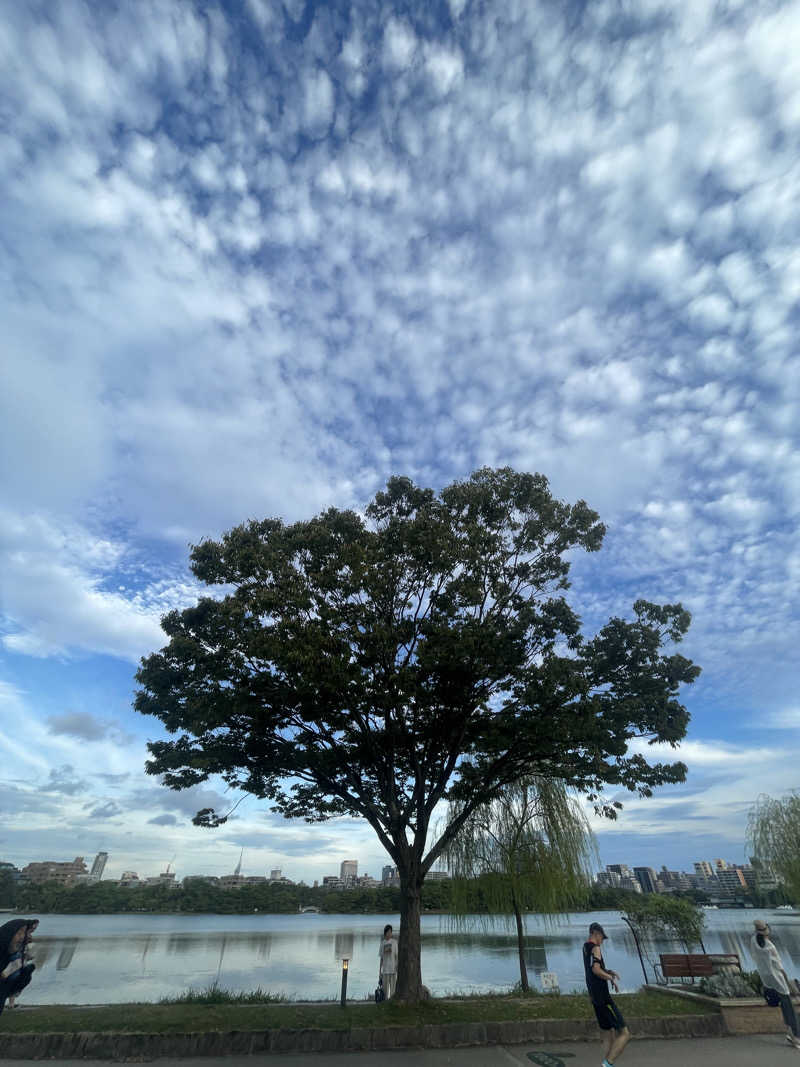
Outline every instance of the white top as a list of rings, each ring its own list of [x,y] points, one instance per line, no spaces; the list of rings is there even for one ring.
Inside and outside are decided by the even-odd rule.
[[[398,953],[397,942],[393,937],[387,940],[385,938],[381,940],[379,952],[380,968],[380,974],[395,974],[397,971],[397,963]]]
[[[754,934],[751,940],[751,953],[760,977],[765,988],[771,988],[784,995],[789,994],[790,990],[784,977],[780,956],[774,944],[766,936],[764,947],[760,947]]]

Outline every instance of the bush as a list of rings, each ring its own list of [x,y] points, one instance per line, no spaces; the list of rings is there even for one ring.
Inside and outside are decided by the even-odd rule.
[[[751,998],[757,993],[751,975],[747,973],[726,973],[700,979],[698,986],[698,991],[707,995],[727,999]]]

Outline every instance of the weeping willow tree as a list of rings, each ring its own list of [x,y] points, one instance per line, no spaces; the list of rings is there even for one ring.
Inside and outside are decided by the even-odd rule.
[[[794,791],[779,799],[762,794],[749,813],[747,838],[754,865],[759,870],[765,870],[773,874],[783,883],[785,890],[795,902],[800,901],[800,792]]]
[[[475,810],[444,853],[453,882],[451,911],[457,918],[468,914],[474,907],[476,882],[489,915],[502,916],[515,923],[518,943],[521,990],[529,990],[524,948],[526,911],[550,915],[569,910],[582,903],[591,878],[592,866],[597,856],[594,838],[582,809],[561,781],[530,777],[508,786],[494,799]],[[459,804],[450,804],[448,822],[459,816]]]

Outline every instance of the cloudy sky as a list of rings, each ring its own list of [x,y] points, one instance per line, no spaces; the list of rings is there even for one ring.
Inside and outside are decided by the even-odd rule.
[[[586,498],[610,527],[605,549],[576,565],[573,594],[589,629],[638,598],[684,601],[695,618],[685,650],[704,670],[686,697],[694,718],[684,752],[688,784],[627,805],[619,823],[600,832],[603,860],[686,866],[701,856],[743,860],[745,811],[759,793],[798,786],[800,586],[797,305],[800,289],[800,3],[775,0],[554,0],[367,2],[363,0],[144,0],[131,4],[28,0],[5,6],[0,35],[0,247],[3,384],[0,394],[0,705],[4,784],[0,855],[17,862],[110,851],[109,873],[154,873],[174,857],[178,874],[231,871],[244,847],[246,874],[279,865],[292,877],[319,878],[352,854],[374,875],[384,857],[369,831],[355,823],[289,824],[246,800],[236,821],[213,834],[189,825],[196,808],[227,802],[216,787],[174,794],[143,773],[146,740],[157,728],[130,709],[137,659],[162,644],[159,615],[196,597],[186,545],[254,516],[306,517],[330,504],[361,507],[393,472],[438,487],[486,463],[544,472],[562,498]]]

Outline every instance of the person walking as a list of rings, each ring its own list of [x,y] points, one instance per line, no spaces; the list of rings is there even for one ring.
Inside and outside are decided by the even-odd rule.
[[[770,928],[768,923],[762,919],[756,919],[753,924],[755,931],[751,940],[751,953],[765,990],[772,990],[778,997],[784,1021],[789,1029],[785,1040],[794,1047],[800,1049],[800,1036],[797,1017],[791,998],[791,987],[789,979],[784,969],[777,949],[770,937]]]
[[[595,922],[589,926],[589,937],[583,947],[583,956],[587,988],[600,1028],[607,1033],[605,1052],[601,1067],[612,1067],[624,1050],[630,1039],[630,1032],[620,1011],[609,994],[609,982],[613,986],[615,993],[619,991],[619,976],[617,972],[606,968],[602,952],[602,944],[607,938],[601,925]]]
[[[391,924],[387,924],[384,929],[379,952],[379,980],[382,984],[387,1000],[394,994],[396,985],[398,952],[397,943],[393,936],[393,929]]]
[[[23,957],[26,935],[31,924],[31,920],[11,920],[0,927],[0,1014],[8,999],[13,1007],[17,995],[30,983],[35,966],[32,962],[25,965]]]

